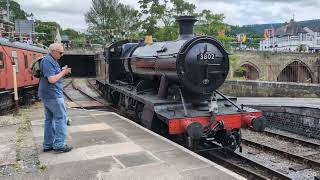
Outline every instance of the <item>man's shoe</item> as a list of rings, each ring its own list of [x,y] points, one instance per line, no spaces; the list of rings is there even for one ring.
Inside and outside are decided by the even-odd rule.
[[[74,148],[72,146],[66,145],[62,148],[57,149],[53,149],[55,152],[60,153],[68,152],[72,150]]]
[[[71,124],[71,119],[68,119],[67,121],[67,125],[70,126]]]
[[[43,152],[48,152],[53,150],[52,146],[51,148],[45,149],[43,149]]]

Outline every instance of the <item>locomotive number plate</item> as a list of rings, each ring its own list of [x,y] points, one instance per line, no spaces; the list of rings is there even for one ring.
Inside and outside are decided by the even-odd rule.
[[[201,53],[199,58],[201,59],[199,60],[214,60],[215,58],[215,54],[213,53]]]

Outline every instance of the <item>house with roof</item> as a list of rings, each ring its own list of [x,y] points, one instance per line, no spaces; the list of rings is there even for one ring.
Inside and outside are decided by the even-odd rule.
[[[317,24],[311,27],[305,27],[299,26],[292,18],[289,23],[286,23],[281,27],[274,30],[272,29],[273,33],[269,33],[272,35],[266,36],[264,40],[260,41],[260,51],[274,51],[297,52],[320,52],[320,24]]]

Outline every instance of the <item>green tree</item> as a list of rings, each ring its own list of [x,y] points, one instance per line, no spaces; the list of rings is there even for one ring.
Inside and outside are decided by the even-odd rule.
[[[202,12],[198,14],[198,19],[199,21],[197,27],[196,25],[196,30],[197,34],[212,36],[216,38],[221,41],[224,46],[227,50],[231,50],[231,43],[236,39],[232,36],[229,36],[225,34],[230,30],[230,26],[226,24],[223,22],[224,18],[225,18],[223,14],[215,14],[209,10],[203,10]]]
[[[92,5],[89,11],[85,15],[85,20],[89,26],[88,31],[93,38],[99,38],[100,43],[104,43],[111,40],[111,35],[118,36],[122,35],[125,32],[132,32],[136,29],[138,29],[139,23],[139,16],[137,11],[129,6],[121,3],[117,0],[92,0]]]
[[[203,10],[199,15],[198,17],[199,21],[199,25],[197,31],[200,33],[207,35],[214,36],[218,36],[220,32],[228,30],[229,26],[227,24],[223,23],[224,18],[225,18],[223,14],[215,14],[213,13],[209,10]]]
[[[12,0],[9,0],[10,10],[10,16],[11,16],[13,20],[18,19],[28,19],[26,18],[31,15],[28,14],[23,10],[21,8],[20,4],[19,4],[16,2]],[[0,9],[2,9],[6,10],[7,8],[6,3],[7,5],[7,0],[0,0]]]
[[[83,47],[85,44],[87,39],[85,34],[83,33],[79,33],[79,35],[75,37],[71,38],[71,46],[74,47]]]
[[[154,37],[159,41],[165,41],[174,40],[178,38],[178,30],[177,26],[167,26],[169,27],[164,27],[158,28],[154,34]]]
[[[61,35],[66,35],[70,38],[68,39],[73,39],[78,37],[80,34],[79,32],[73,29],[69,28],[66,29],[61,32]]]
[[[61,35],[67,35],[69,39],[71,42],[71,47],[83,47],[85,45],[87,38],[85,34],[83,33],[81,33],[73,29],[69,28],[66,29],[61,32]]]
[[[142,28],[148,36],[154,34],[157,29],[157,27],[158,19],[162,19],[166,13],[168,13],[168,11],[166,11],[167,7],[167,0],[139,0],[138,3],[140,4],[141,14],[142,14],[147,17],[142,21]],[[167,23],[164,24],[167,25]]]
[[[186,2],[183,0],[139,0],[141,12],[145,18],[142,22],[142,27],[146,35],[147,34],[151,34],[160,41],[169,40],[175,40],[178,36],[178,26],[176,22],[176,17],[183,15],[194,15],[195,8],[196,8],[194,4]]]
[[[45,22],[38,20],[36,20],[35,23],[35,30],[37,33],[41,33],[37,36],[38,42],[39,42],[47,46],[54,42],[55,37],[56,35],[56,31],[58,27],[61,33],[61,29],[59,24],[55,22]]]
[[[173,15],[175,17],[185,15],[194,15],[194,10],[195,12],[196,6],[194,4],[186,2],[183,1],[185,0],[171,0],[171,1],[173,4],[174,5],[172,9]]]

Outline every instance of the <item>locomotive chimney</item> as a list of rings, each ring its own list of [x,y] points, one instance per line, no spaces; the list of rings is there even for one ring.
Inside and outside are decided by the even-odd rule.
[[[193,31],[194,25],[194,23],[198,20],[193,16],[179,16],[177,20],[179,24],[179,35],[178,39],[186,39],[194,37]]]

